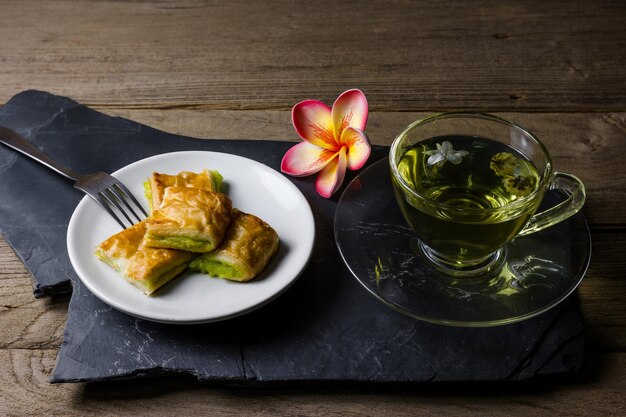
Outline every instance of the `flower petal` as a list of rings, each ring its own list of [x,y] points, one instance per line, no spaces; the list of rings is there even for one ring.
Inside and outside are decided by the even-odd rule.
[[[292,109],[292,122],[295,129],[299,136],[305,141],[323,148],[335,151],[338,151],[340,147],[335,140],[331,110],[328,106],[321,102],[316,100],[305,100],[296,104]]]
[[[452,152],[454,153],[450,153],[447,158],[448,161],[455,165],[459,165],[462,161],[462,155]]]
[[[468,155],[469,153],[468,151],[462,150],[460,151],[451,151],[448,155],[448,161],[449,161],[456,165],[460,164],[462,162],[462,158]]]
[[[453,150],[452,144],[448,141],[444,141],[441,145],[437,144],[438,149],[444,153],[446,153],[446,154]]]
[[[434,165],[446,159],[446,156],[442,153],[435,153],[428,158],[427,163],[429,165]]]
[[[332,107],[332,117],[334,128],[335,137],[340,138],[343,131],[348,126],[364,130],[367,122],[368,114],[368,102],[363,92],[357,89],[353,89],[344,92],[337,98]]]
[[[338,153],[335,151],[331,151],[306,142],[301,142],[288,150],[283,157],[281,164],[281,171],[292,176],[306,176],[317,172],[323,169],[333,158]]]
[[[341,149],[332,160],[320,173],[317,178],[316,185],[317,192],[323,197],[328,198],[334,194],[341,185],[344,179],[345,175],[347,162],[346,147],[342,147]]]
[[[348,148],[347,151],[347,167],[352,170],[360,169],[365,163],[370,155],[371,151],[371,147],[368,139],[365,133],[359,129],[351,127],[347,127],[343,131],[340,139],[340,143]]]

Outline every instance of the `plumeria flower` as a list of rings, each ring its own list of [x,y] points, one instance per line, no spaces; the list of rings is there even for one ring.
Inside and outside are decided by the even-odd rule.
[[[346,168],[353,170],[361,169],[370,155],[371,149],[369,141],[364,131],[368,116],[368,104],[365,96],[359,89],[352,89],[344,92],[336,99],[331,109],[325,104],[316,100],[305,100],[296,104],[292,110],[292,122],[296,131],[303,141],[289,149],[282,159],[281,172],[295,176],[305,176],[320,172],[316,181],[317,193],[328,199],[341,185],[345,176]]]
[[[428,165],[434,165],[441,162],[446,163],[444,162],[449,161],[454,164],[457,165],[461,163],[463,157],[468,155],[470,152],[463,150],[459,151],[455,151],[449,141],[445,141],[440,144],[436,144],[437,148],[436,150],[431,150],[423,152],[426,155],[430,155],[427,161]]]

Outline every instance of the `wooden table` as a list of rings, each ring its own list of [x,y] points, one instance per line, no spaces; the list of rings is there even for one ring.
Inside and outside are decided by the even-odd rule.
[[[132,1],[44,1],[0,1],[0,105],[22,90],[35,88],[70,97],[109,114],[126,117],[166,131],[204,138],[297,140],[290,122],[290,106],[303,99],[316,98],[329,103],[346,88],[362,88],[369,100],[371,113],[367,131],[374,144],[389,144],[396,133],[416,117],[438,111],[462,109],[496,112],[533,130],[552,151],[556,168],[578,174],[588,186],[588,198],[584,211],[592,230],[593,256],[589,271],[578,292],[585,323],[587,354],[585,366],[576,376],[512,384],[423,385],[398,387],[363,387],[232,388],[200,385],[191,378],[165,378],[111,383],[50,385],[48,381],[62,338],[69,297],[33,299],[31,276],[3,239],[0,246],[0,416],[29,415],[81,416],[86,415],[338,415],[343,416],[484,415],[625,415],[626,357],[626,170],[626,2],[618,1],[414,1],[361,2],[351,1]]]

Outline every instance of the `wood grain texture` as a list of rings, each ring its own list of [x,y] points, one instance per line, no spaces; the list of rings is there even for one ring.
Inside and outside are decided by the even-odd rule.
[[[61,342],[67,314],[67,305],[69,296],[40,299],[34,299],[33,295],[32,276],[21,262],[5,240],[0,238],[0,350],[9,348],[42,349],[58,348]]]
[[[578,290],[581,309],[584,319],[587,346],[590,351],[599,352],[615,351],[626,352],[626,296],[626,282],[623,276],[626,269],[626,258],[623,254],[626,247],[626,232],[592,233],[592,257],[588,271]]]
[[[63,384],[51,385],[46,381],[54,365],[56,350],[8,349],[0,352],[0,416],[33,416],[40,415],[65,417],[101,415],[112,416],[169,416],[173,415],[250,416],[399,416],[423,415],[428,416],[552,416],[557,415],[580,416],[622,416],[626,409],[623,399],[623,387],[626,382],[626,354],[589,355],[584,370],[574,377],[535,381],[533,383],[470,385],[447,384],[364,387],[360,386],[245,388],[200,385],[191,378],[174,377],[86,384]]]
[[[330,100],[347,88],[360,87],[369,97],[372,110],[405,111],[453,109],[561,111],[626,111],[626,76],[622,64],[626,51],[626,3],[619,1],[474,1],[470,2],[424,1],[291,1],[144,1],[140,2],[55,0],[47,2],[3,0],[0,18],[0,103],[21,90],[35,88],[70,96],[88,104],[130,108],[288,109],[303,97]]]
[[[592,229],[593,255],[589,271],[578,290],[589,354],[583,370],[573,377],[533,381],[528,384],[299,387],[257,388],[202,386],[190,378],[161,378],[103,383],[50,385],[48,381],[63,335],[68,297],[34,300],[30,274],[6,242],[0,238],[0,416],[139,416],[144,415],[285,416],[555,416],[626,416],[626,286],[623,276],[626,265],[626,178],[623,166],[626,149],[626,2],[613,0],[548,2],[540,0],[450,2],[442,0],[307,1],[185,0],[122,1],[116,0],[2,0],[0,8],[0,105],[22,90],[36,88],[67,96],[111,114],[126,117],[165,131],[203,138],[296,140],[288,110],[299,100],[312,98],[331,103],[342,90],[360,87],[367,95],[371,111],[367,132],[374,144],[388,145],[409,122],[435,111],[465,109],[495,112],[534,131],[552,151],[556,168],[579,175],[588,187],[588,199],[584,211]]]

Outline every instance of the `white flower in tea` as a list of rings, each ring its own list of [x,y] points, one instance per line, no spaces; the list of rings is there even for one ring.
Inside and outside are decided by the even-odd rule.
[[[436,144],[437,148],[436,150],[431,150],[423,152],[425,155],[429,155],[428,162],[427,160],[428,165],[434,165],[440,163],[445,163],[447,160],[456,165],[460,164],[463,157],[468,155],[470,153],[464,150],[458,151],[454,150],[451,143],[449,141],[445,141],[440,144]]]

